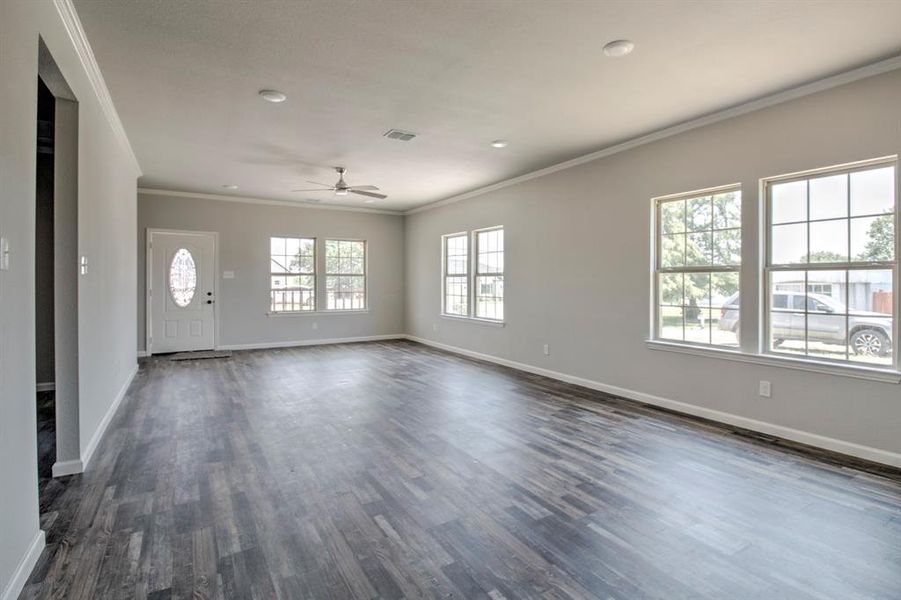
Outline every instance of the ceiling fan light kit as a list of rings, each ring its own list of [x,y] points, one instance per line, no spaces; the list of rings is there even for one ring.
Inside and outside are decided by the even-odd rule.
[[[385,199],[388,195],[378,193],[379,187],[372,185],[350,186],[344,181],[344,176],[347,171],[344,167],[334,167],[339,176],[337,183],[331,186],[319,182],[309,181],[307,182],[323,187],[310,189],[295,189],[291,192],[322,192],[331,191],[337,196],[345,196],[351,193],[369,197],[373,199]],[[367,200],[368,203],[373,200]]]

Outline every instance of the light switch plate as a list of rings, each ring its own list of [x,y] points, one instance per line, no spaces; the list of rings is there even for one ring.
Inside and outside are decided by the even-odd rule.
[[[0,270],[7,271],[9,270],[9,258],[10,252],[9,247],[9,243],[8,239],[4,237],[5,238],[0,238]]]
[[[226,270],[228,271],[223,271],[222,276],[223,279],[234,279],[235,277],[235,272],[230,270]]]

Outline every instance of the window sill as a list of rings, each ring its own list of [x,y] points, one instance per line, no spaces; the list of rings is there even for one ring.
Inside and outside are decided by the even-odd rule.
[[[368,314],[370,309],[359,309],[357,310],[325,310],[303,311],[284,311],[274,312],[270,311],[265,314],[269,317],[286,317],[309,316],[349,315]]]
[[[890,369],[877,369],[860,366],[854,366],[837,364],[820,361],[760,354],[749,354],[725,348],[705,347],[658,340],[647,340],[646,345],[650,350],[666,351],[748,363],[848,377],[895,384],[901,383],[901,372]]]
[[[505,327],[505,321],[499,321],[472,317],[468,317],[444,314],[440,314],[440,318],[456,321],[465,322],[494,327]]]

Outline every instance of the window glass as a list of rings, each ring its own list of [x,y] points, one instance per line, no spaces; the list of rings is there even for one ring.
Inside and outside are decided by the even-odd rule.
[[[363,310],[367,307],[366,302],[366,242],[358,240],[325,240],[325,282],[326,310]]]
[[[500,228],[476,232],[476,269],[474,294],[475,298],[475,316],[479,318],[498,320],[504,320],[504,230]]]
[[[769,347],[771,352],[796,354],[822,360],[849,362],[886,367],[894,364],[893,323],[897,303],[893,297],[893,269],[895,261],[895,164],[883,164],[813,176],[808,179],[767,185],[770,219],[767,229],[770,251],[767,266],[770,300],[767,320]],[[809,205],[809,220],[805,211]]]
[[[308,238],[271,237],[270,242],[270,312],[289,312],[312,311],[316,309],[315,239]]]
[[[730,189],[718,193],[661,200],[656,205],[660,235],[657,240],[657,312],[656,335],[659,339],[681,341],[699,344],[738,347],[739,322],[739,268],[741,261],[741,192],[737,189]]]

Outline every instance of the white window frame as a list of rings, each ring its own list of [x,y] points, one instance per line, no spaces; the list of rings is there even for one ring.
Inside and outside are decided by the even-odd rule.
[[[652,216],[651,309],[651,321],[650,328],[652,341],[674,346],[685,346],[718,351],[735,352],[740,351],[740,346],[732,346],[683,340],[676,340],[660,337],[660,299],[659,280],[661,274],[672,273],[690,274],[695,273],[737,273],[740,280],[743,260],[737,265],[728,265],[716,266],[712,265],[669,267],[661,267],[662,253],[661,245],[662,239],[661,206],[666,203],[732,192],[742,193],[741,185],[736,183],[652,198]],[[744,230],[743,222],[738,229],[742,234]],[[740,253],[744,258],[744,244]],[[745,199],[742,194],[740,202],[744,203]],[[739,293],[741,293],[741,280],[739,282]]]
[[[470,317],[472,296],[471,283],[471,268],[472,264],[471,257],[472,255],[471,240],[467,231],[460,232],[442,235],[442,248],[441,252],[442,256],[441,309],[441,314],[444,316],[458,318],[465,318]],[[465,277],[467,286],[466,310],[465,314],[449,312],[447,306],[447,282],[449,277],[461,277]],[[457,274],[449,274],[447,269],[448,261],[448,240],[463,237],[467,242],[466,255],[466,271],[463,275]]]
[[[758,256],[754,262],[743,260],[741,282],[743,295],[753,295],[759,304],[756,311],[742,313],[742,318],[749,322],[741,327],[748,340],[742,340],[740,349],[687,344],[655,338],[657,292],[656,287],[656,251],[657,241],[656,206],[653,198],[651,205],[651,240],[650,286],[651,290],[650,335],[646,342],[648,349],[784,369],[818,373],[891,384],[901,384],[901,349],[894,347],[895,359],[893,366],[872,366],[862,363],[805,357],[794,354],[773,354],[765,351],[768,343],[767,305],[769,301],[767,273],[769,238],[769,226],[767,182],[777,182],[792,178],[806,179],[842,169],[856,170],[883,164],[895,163],[895,261],[893,273],[893,344],[897,344],[900,328],[901,284],[899,273],[901,258],[901,167],[896,154],[868,160],[851,162],[834,166],[758,179],[757,202],[743,206],[743,222],[742,247],[743,259],[755,248]],[[748,217],[756,223],[756,229],[752,232],[749,224]],[[795,270],[802,270],[804,265],[794,265]],[[753,281],[757,291],[748,285]],[[743,200],[750,200],[750,196],[745,196]]]
[[[319,304],[319,288],[318,265],[319,255],[318,242],[317,238],[310,236],[286,235],[271,235],[268,237],[269,245],[269,268],[268,272],[269,292],[269,305],[268,314],[284,315],[299,314],[307,314],[317,312]],[[280,239],[313,240],[313,273],[274,273],[271,266],[272,258],[271,244],[273,239]],[[296,276],[312,276],[314,285],[313,290],[313,309],[307,310],[274,310],[272,304],[272,293],[275,291],[292,291],[287,289],[281,290],[277,290],[272,287],[272,277],[281,276],[287,277]]]
[[[762,251],[760,275],[760,319],[758,352],[774,359],[833,366],[846,370],[898,373],[901,362],[898,346],[899,324],[899,252],[901,248],[899,229],[899,164],[897,156],[889,156],[761,179],[761,218]],[[850,259],[846,262],[780,264],[772,265],[771,204],[770,200],[772,185],[869,170],[893,165],[895,169],[895,194],[894,219],[895,249],[893,261],[856,262]],[[892,271],[892,360],[890,365],[870,365],[848,360],[849,352],[846,348],[846,360],[781,352],[770,348],[770,338],[771,310],[769,298],[771,274],[775,272],[793,271],[876,270]],[[807,224],[807,244],[808,256],[810,251],[810,223],[818,220],[810,221],[809,191],[807,197],[807,220],[798,222]],[[849,192],[847,199],[849,227],[851,217]],[[805,330],[807,326],[808,313],[805,309]],[[846,333],[848,328],[848,314],[846,314]],[[844,306],[849,310],[847,299]]]
[[[358,239],[342,237],[331,237],[324,238],[321,250],[323,268],[322,269],[323,277],[322,278],[323,306],[320,312],[335,313],[342,313],[367,312],[369,308],[368,295],[368,270],[369,249],[368,242],[364,239]],[[363,244],[363,273],[328,273],[327,266],[326,246],[329,242],[351,242]],[[363,277],[363,307],[349,308],[337,308],[329,309],[327,296],[328,292],[327,284],[329,276],[334,277]]]
[[[486,232],[506,229],[502,224],[468,231],[460,231],[441,235],[441,265],[440,274],[441,278],[440,287],[441,292],[440,307],[440,316],[447,319],[460,320],[488,325],[503,327],[506,322],[506,233],[504,237],[504,270],[499,273],[478,273],[478,234]],[[467,235],[468,268],[467,273],[467,314],[447,313],[446,308],[447,256],[447,239]],[[476,282],[480,276],[499,276],[504,278],[505,284],[504,307],[504,319],[495,319],[476,316]]]
[[[271,263],[271,238],[314,239],[314,245],[315,292],[314,296],[315,309],[298,311],[273,311],[271,300],[271,264],[266,276],[269,277],[269,291],[266,315],[272,317],[301,317],[311,315],[342,315],[363,314],[369,312],[369,269],[368,265],[369,257],[369,245],[367,240],[344,237],[333,237],[323,238],[311,236],[301,236],[293,234],[270,234],[267,239],[269,243],[269,259]],[[364,308],[344,309],[327,309],[326,260],[325,251],[326,241],[341,241],[362,242],[364,246],[364,274]],[[335,276],[347,275],[360,276],[360,274],[331,274]]]

